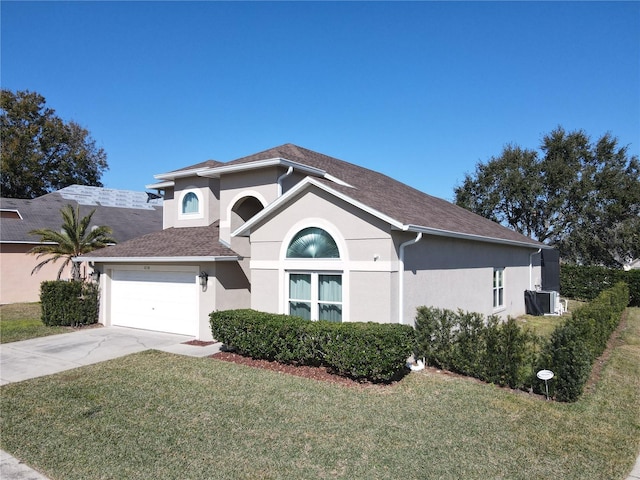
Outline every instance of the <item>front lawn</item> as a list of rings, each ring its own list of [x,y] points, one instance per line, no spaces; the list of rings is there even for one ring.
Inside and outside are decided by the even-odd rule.
[[[350,388],[214,360],[184,357],[151,351],[46,377],[1,387],[1,447],[53,479],[306,479],[310,478],[387,479],[497,479],[561,478],[566,479],[622,479],[629,473],[640,448],[640,308],[629,309],[628,320],[594,390],[574,404],[562,404],[428,369],[411,375],[389,387]]]
[[[41,320],[41,303],[17,303],[15,304],[0,305],[0,343],[7,343],[34,338],[73,331],[72,327],[50,326],[44,325]]]

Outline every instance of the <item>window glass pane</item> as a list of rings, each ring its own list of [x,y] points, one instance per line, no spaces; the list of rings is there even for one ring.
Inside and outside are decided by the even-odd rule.
[[[290,307],[289,311],[290,315],[302,317],[303,319],[310,320],[311,318],[311,304],[304,302],[294,302],[292,301],[288,303]]]
[[[504,269],[500,268],[501,269],[494,269],[493,280],[493,307],[495,308],[504,307]]]
[[[341,287],[342,277],[341,275],[319,275],[319,300],[321,301],[342,302],[342,291]]]
[[[323,320],[335,322],[341,322],[342,307],[340,305],[332,304],[320,304],[319,309],[319,320]]]
[[[311,274],[290,274],[289,291],[289,299],[306,300],[311,300]]]
[[[199,209],[199,205],[198,198],[194,192],[188,192],[183,199],[182,212],[185,213],[198,213]]]
[[[339,252],[336,244],[333,238],[327,232],[320,228],[310,227],[302,230],[295,236],[289,245],[287,251],[287,258],[339,258]]]

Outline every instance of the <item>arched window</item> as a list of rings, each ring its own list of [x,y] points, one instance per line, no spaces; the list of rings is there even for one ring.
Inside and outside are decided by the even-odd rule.
[[[194,192],[189,192],[184,195],[182,202],[182,214],[188,214],[199,213],[199,200],[197,196]]]
[[[290,243],[286,253],[287,258],[338,258],[340,257],[338,248],[333,238],[325,230],[314,227],[310,227],[304,229],[297,233]]]
[[[309,263],[309,269],[288,272],[288,294],[289,314],[298,316],[310,320],[324,320],[338,322],[342,322],[342,272],[321,271],[315,270],[322,265]],[[290,259],[335,259],[340,258],[339,250],[332,236],[322,229],[315,227],[309,227],[298,232],[291,241],[287,249],[286,257]]]

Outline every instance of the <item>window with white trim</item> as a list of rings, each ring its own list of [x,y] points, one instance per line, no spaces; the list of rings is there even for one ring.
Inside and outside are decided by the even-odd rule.
[[[303,229],[296,234],[288,245],[286,255],[287,259],[308,259],[309,263],[309,270],[301,271],[289,271],[287,281],[288,292],[287,297],[289,314],[298,316],[310,320],[324,320],[336,322],[342,322],[342,272],[323,271],[320,261],[316,265],[314,259],[340,259],[340,254],[336,243],[329,233],[318,227],[309,227]]]
[[[494,268],[493,275],[493,308],[498,309],[503,308],[505,304],[504,299],[504,268]]]
[[[297,273],[289,272],[289,296],[288,300],[289,308],[289,314],[301,317],[308,320],[323,320],[337,322],[342,322],[342,275],[338,273],[313,272]]]
[[[182,214],[196,214],[200,212],[200,204],[198,196],[193,192],[188,192],[183,196],[182,203],[182,211],[181,209]]]

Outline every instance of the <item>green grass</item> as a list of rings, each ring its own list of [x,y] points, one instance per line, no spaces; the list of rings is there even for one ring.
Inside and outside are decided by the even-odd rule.
[[[427,370],[411,374],[397,384],[388,387],[348,388],[214,360],[181,357],[154,350],[50,376],[1,387],[1,447],[53,479],[306,479],[310,478],[381,479],[529,479],[533,478],[592,479],[622,479],[630,471],[640,448],[640,309],[630,309],[629,319],[593,393],[572,404],[561,404],[471,380]]]
[[[19,303],[15,304],[0,305],[0,343],[7,343],[61,333],[66,333],[74,330],[70,327],[50,326],[44,325],[41,320],[41,307],[40,303]]]
[[[550,315],[546,316],[522,315],[517,318],[518,323],[524,328],[527,328],[537,335],[548,338],[554,330],[567,319],[571,317],[572,312],[580,306],[585,304],[585,302],[570,299],[568,303],[568,312],[566,312],[561,316],[554,316]]]

